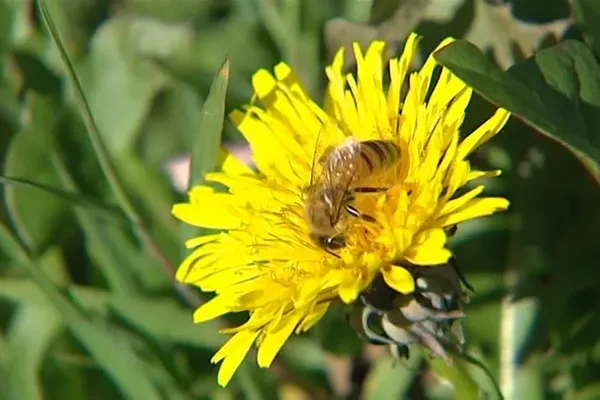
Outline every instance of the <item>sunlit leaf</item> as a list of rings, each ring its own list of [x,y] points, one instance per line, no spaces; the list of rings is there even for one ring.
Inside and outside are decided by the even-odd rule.
[[[52,169],[47,167],[51,164],[52,148],[51,136],[47,133],[55,129],[57,121],[57,109],[52,101],[33,96],[30,98],[30,107],[31,119],[24,130],[14,136],[10,144],[4,168],[4,175],[9,176],[21,182],[21,185],[10,185],[5,188],[4,197],[13,223],[18,234],[31,250],[39,253],[60,237],[59,232],[69,218],[69,204],[63,200],[47,190],[43,191],[24,182],[35,182],[47,188],[59,187],[59,181]]]
[[[582,43],[574,41],[565,41],[552,48],[541,51],[526,61],[514,66],[507,73],[501,70],[490,62],[478,48],[466,41],[459,40],[436,53],[436,59],[491,102],[510,111],[543,134],[563,145],[580,160],[600,184],[600,131],[596,128],[600,123],[600,67],[592,52]]]

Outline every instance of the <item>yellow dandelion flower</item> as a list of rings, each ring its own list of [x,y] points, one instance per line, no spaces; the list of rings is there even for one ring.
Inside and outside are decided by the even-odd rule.
[[[339,298],[350,304],[380,273],[388,285],[400,293],[411,293],[415,286],[412,275],[400,266],[402,261],[424,266],[444,264],[450,257],[445,229],[463,221],[491,214],[508,207],[508,201],[502,198],[480,197],[484,187],[480,185],[457,197],[457,190],[476,178],[498,176],[500,171],[478,171],[471,168],[467,158],[472,151],[498,133],[509,117],[509,112],[501,109],[461,142],[458,133],[473,91],[445,68],[434,82],[435,60],[430,56],[420,71],[409,74],[408,69],[417,47],[417,36],[413,34],[408,38],[402,57],[388,61],[390,87],[384,89],[384,42],[374,41],[365,53],[356,44],[357,77],[343,74],[343,51],[339,51],[326,71],[329,82],[325,110],[312,101],[289,66],[283,63],[276,66],[273,73],[260,69],[253,77],[254,101],[242,111],[232,111],[231,118],[250,144],[258,172],[248,167],[231,155],[226,156],[221,172],[207,173],[206,180],[227,186],[228,192],[219,192],[207,186],[193,187],[189,194],[189,202],[175,205],[172,214],[188,224],[215,230],[213,234],[191,239],[185,245],[195,249],[179,266],[177,279],[217,295],[194,312],[194,322],[207,321],[231,312],[249,311],[250,316],[245,324],[222,331],[233,336],[213,357],[212,362],[222,362],[218,376],[219,385],[226,385],[254,343],[258,347],[257,358],[259,367],[268,367],[291,334],[307,331],[323,316],[331,302]],[[394,141],[400,150],[400,164],[377,179],[388,182],[389,190],[355,197],[355,208],[374,217],[376,223],[368,223],[358,217],[347,221],[344,246],[334,252],[325,250],[312,240],[305,215],[306,188],[311,180],[316,147],[338,146],[348,138],[356,140],[383,139]],[[408,90],[403,94],[403,85],[408,75]],[[448,38],[440,46],[450,43]]]

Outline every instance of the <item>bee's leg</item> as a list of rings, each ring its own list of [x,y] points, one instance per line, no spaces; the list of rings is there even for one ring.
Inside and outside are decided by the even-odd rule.
[[[358,193],[375,193],[387,191],[390,188],[384,187],[355,187],[357,188],[352,188],[352,191]]]
[[[330,250],[326,248],[323,250],[329,254],[339,259],[340,258],[342,258],[339,255]]]
[[[454,270],[458,276],[459,280],[471,291],[475,293],[476,292],[472,285],[466,280],[466,278],[459,267],[455,256],[453,254],[452,256],[448,262],[450,265]]]
[[[354,207],[352,205],[346,204],[345,203],[344,208],[350,215],[351,215],[357,218],[360,218],[368,222],[376,222],[376,219],[370,215],[364,214],[359,211]]]

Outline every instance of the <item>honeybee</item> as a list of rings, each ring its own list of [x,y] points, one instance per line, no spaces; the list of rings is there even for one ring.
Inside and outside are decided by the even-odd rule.
[[[375,193],[387,190],[387,188],[362,186],[368,178],[388,170],[400,160],[400,147],[391,140],[377,139],[361,141],[349,140],[336,147],[326,150],[319,158],[315,156],[311,173],[311,181],[306,191],[307,195],[305,199],[305,216],[311,230],[311,238],[315,243],[329,252],[345,247],[346,241],[343,233],[346,214],[370,222],[376,222],[372,216],[362,213],[353,204],[357,193]],[[321,173],[315,178],[315,160],[321,165]]]

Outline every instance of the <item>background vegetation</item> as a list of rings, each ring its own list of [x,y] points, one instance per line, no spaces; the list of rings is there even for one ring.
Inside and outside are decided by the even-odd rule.
[[[335,397],[390,398],[496,398],[495,380],[507,399],[600,399],[600,323],[596,311],[600,306],[600,191],[600,3],[596,0],[83,0],[47,0],[48,9],[81,82],[95,127],[34,0],[0,0],[0,157],[3,164],[0,245],[0,399],[76,399],[327,398]],[[476,365],[460,362],[451,368],[419,356],[397,366],[378,349],[364,346],[339,314],[332,313],[309,335],[291,338],[271,370],[260,370],[250,356],[226,390],[216,386],[216,368],[208,360],[224,340],[217,328],[237,319],[193,325],[191,311],[206,295],[173,284],[173,270],[184,253],[180,243],[191,234],[170,216],[171,204],[184,198],[165,168],[174,157],[193,153],[192,183],[214,166],[221,127],[225,144],[239,143],[240,135],[218,117],[251,98],[251,73],[284,60],[296,67],[312,94],[322,99],[325,66],[335,49],[354,40],[386,39],[395,53],[411,29],[423,35],[422,50],[425,55],[445,36],[469,39],[440,52],[437,57],[481,94],[471,105],[464,132],[480,123],[494,109],[487,99],[516,113],[503,133],[472,160],[482,168],[502,168],[505,174],[490,185],[488,193],[506,196],[513,204],[507,213],[462,225],[452,244],[464,272],[477,291],[466,311],[467,352],[486,366],[493,380]],[[228,55],[230,70],[216,74]]]

